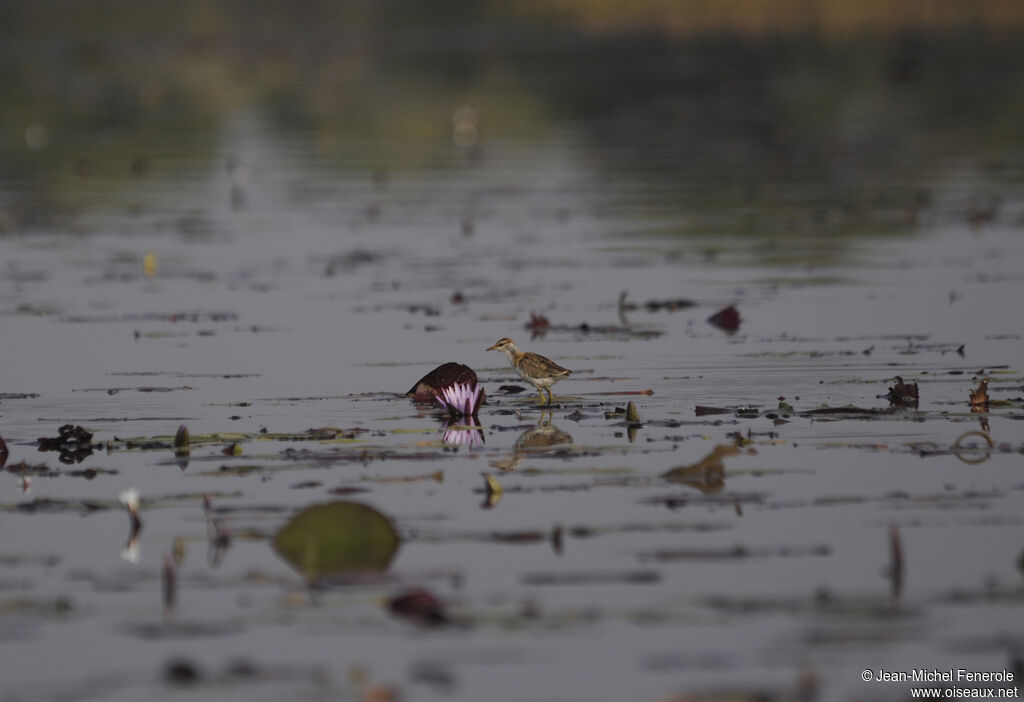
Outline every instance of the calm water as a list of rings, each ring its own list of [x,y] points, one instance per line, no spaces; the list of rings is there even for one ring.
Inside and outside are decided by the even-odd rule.
[[[60,35],[4,59],[55,82],[64,67],[64,98],[9,82],[5,92],[21,96],[0,187],[0,434],[10,450],[0,495],[0,699],[391,699],[528,700],[905,699],[907,685],[861,682],[863,669],[1022,670],[1022,333],[1019,306],[1024,283],[1021,135],[1012,99],[938,112],[976,89],[1004,95],[1023,69],[1019,51],[994,41],[945,85],[935,58],[964,51],[974,37],[839,41],[663,38],[659,43],[552,28],[535,33],[467,24],[450,29],[451,45],[439,50],[440,29],[404,29],[382,44],[286,42],[237,73],[254,48],[165,44],[155,49]],[[275,533],[305,506],[352,498],[389,516],[403,540],[384,576],[312,590],[270,545]],[[493,400],[479,412],[485,444],[446,446],[441,414],[398,395],[445,360],[473,366]],[[488,346],[504,335],[574,370],[544,414],[531,394],[500,395],[517,377]],[[452,625],[432,629],[391,615],[383,601],[418,586],[444,602]],[[85,426],[102,446],[73,466],[36,447],[65,423]],[[715,477],[670,483],[664,472],[696,463],[738,433],[747,441]],[[169,447],[129,448],[124,439],[169,441],[181,424],[196,438],[184,470]],[[129,550],[130,520],[117,495],[132,487],[142,495],[142,530]],[[919,385],[918,407],[888,410],[894,375]],[[177,556],[174,611],[165,611],[163,560]],[[633,399],[643,421],[633,437],[611,412]],[[742,324],[730,335],[705,320],[733,304]],[[294,440],[323,426],[344,429],[353,441]],[[992,406],[972,415],[969,394],[987,376]],[[498,477],[505,494],[485,507],[484,473]],[[117,60],[134,50],[141,54],[142,79]],[[141,90],[143,110],[106,101]],[[545,315],[551,329],[531,340],[530,315]],[[902,554],[898,588],[891,577],[894,532]],[[673,311],[645,305],[674,298],[695,303]],[[847,405],[864,412],[810,414]]]

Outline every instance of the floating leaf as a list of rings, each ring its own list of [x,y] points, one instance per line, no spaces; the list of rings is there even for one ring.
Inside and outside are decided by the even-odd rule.
[[[448,618],[443,605],[439,599],[429,591],[419,588],[404,593],[391,598],[387,603],[388,609],[393,615],[411,620],[421,624],[434,626],[446,623]]]
[[[730,334],[735,333],[738,329],[741,323],[741,318],[735,306],[729,306],[716,313],[707,319],[708,323]]]
[[[279,555],[309,580],[327,576],[350,575],[364,573],[382,573],[387,570],[398,548],[400,540],[390,520],[375,509],[357,502],[339,501],[311,506],[298,514],[279,531],[273,541],[274,548]]]
[[[432,480],[439,483],[443,483],[444,479],[444,474],[443,470],[438,470],[429,474],[410,476],[395,476],[373,477],[364,476],[361,480],[380,483],[406,483],[426,481]]]
[[[415,402],[434,402],[435,396],[441,392],[442,388],[448,387],[458,383],[466,383],[477,384],[477,375],[472,369],[462,363],[449,362],[439,366],[422,377],[405,395],[411,395]],[[481,403],[485,401],[485,395],[481,399]]]
[[[177,587],[177,574],[175,566],[171,558],[164,554],[162,557],[162,580],[163,612],[165,620],[169,620],[173,617],[176,603]]]
[[[898,525],[891,523],[889,532],[890,550],[890,568],[888,574],[892,582],[891,593],[894,601],[898,601],[902,592],[902,587],[904,575],[904,564],[902,542]]]

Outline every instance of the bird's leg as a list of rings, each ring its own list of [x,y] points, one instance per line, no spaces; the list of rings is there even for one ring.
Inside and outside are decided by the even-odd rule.
[[[543,390],[542,388],[538,388],[539,397],[540,403],[542,406],[544,403],[544,395]]]
[[[553,400],[551,392],[550,387],[546,388],[546,389],[548,396],[548,401],[546,405],[551,406]]]

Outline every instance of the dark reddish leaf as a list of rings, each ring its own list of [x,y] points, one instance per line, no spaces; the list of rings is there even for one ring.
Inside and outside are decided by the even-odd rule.
[[[448,618],[443,605],[438,598],[425,589],[415,589],[391,598],[387,603],[389,611],[396,616],[412,620],[421,624],[434,626],[446,623]]]
[[[477,375],[472,369],[465,365],[454,362],[449,362],[439,366],[421,378],[405,395],[411,395],[413,400],[417,402],[435,402],[435,394],[440,394],[442,388],[448,387],[457,383],[477,385]],[[485,401],[485,394],[481,401]]]
[[[729,306],[708,318],[708,323],[730,334],[737,331],[741,323],[741,318],[735,306]]]

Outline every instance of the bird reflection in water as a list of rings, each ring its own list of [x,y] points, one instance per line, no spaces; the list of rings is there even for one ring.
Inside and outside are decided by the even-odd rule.
[[[503,471],[510,471],[515,470],[525,457],[544,453],[557,446],[573,444],[573,437],[552,424],[552,412],[542,412],[537,425],[521,434],[515,442],[513,453],[509,458],[492,461],[491,465]]]
[[[724,459],[740,453],[740,448],[735,445],[722,444],[717,446],[701,460],[691,465],[677,467],[665,473],[663,477],[670,482],[684,484],[695,489],[704,494],[714,494],[721,493],[725,487],[725,474]]]

